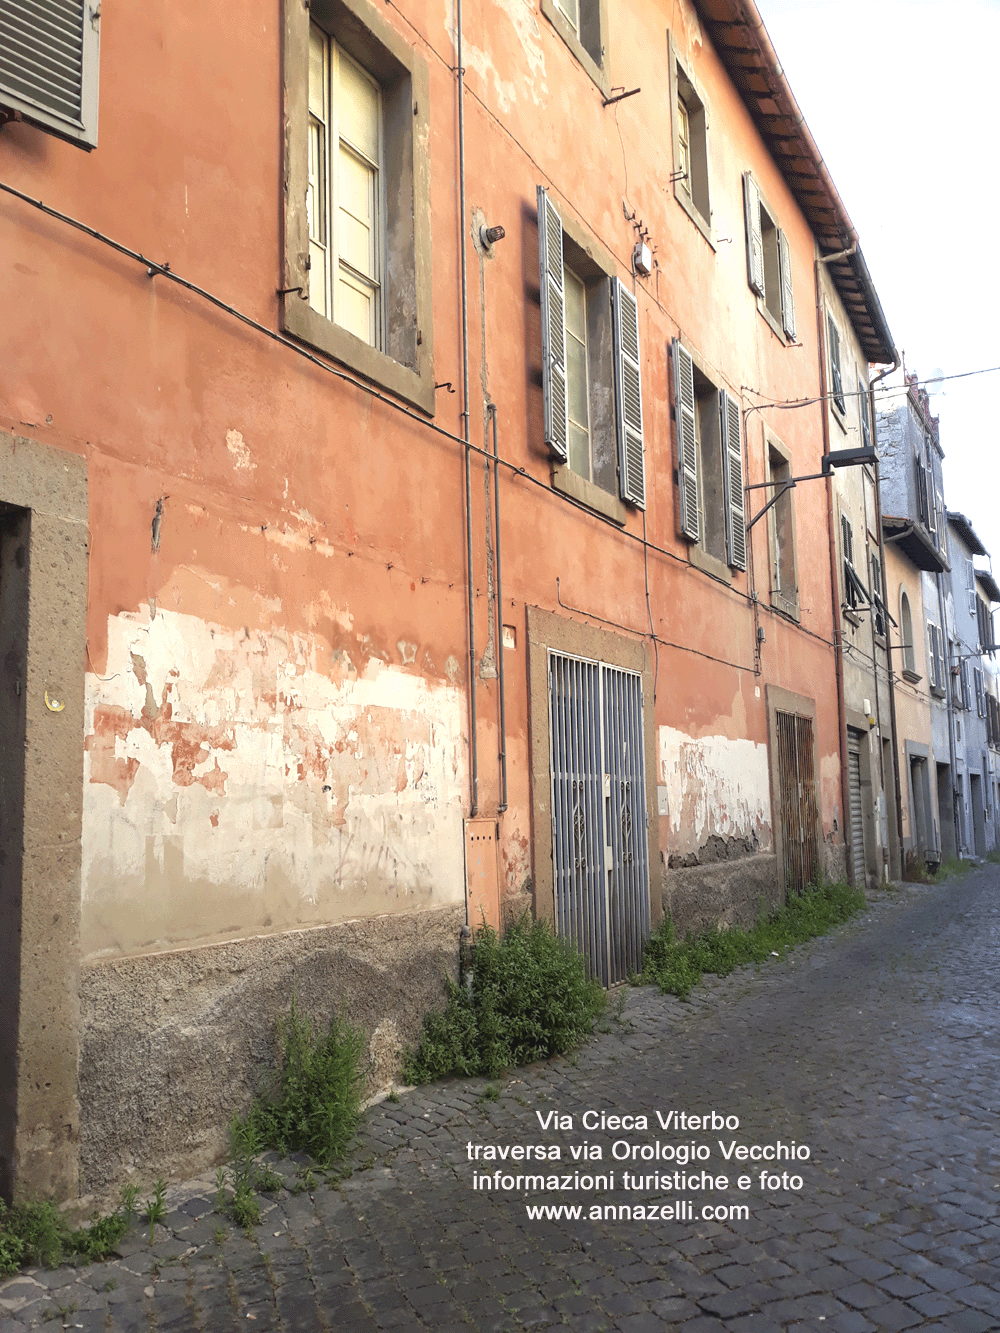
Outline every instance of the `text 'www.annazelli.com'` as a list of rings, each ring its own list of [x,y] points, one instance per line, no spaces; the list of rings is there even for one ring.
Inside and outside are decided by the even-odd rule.
[[[526,1215],[533,1220],[625,1221],[640,1222],[671,1221],[736,1221],[750,1219],[749,1205],[697,1204],[690,1200],[679,1200],[669,1204],[646,1203],[642,1204],[619,1204],[595,1203],[588,1205],[526,1205]]]

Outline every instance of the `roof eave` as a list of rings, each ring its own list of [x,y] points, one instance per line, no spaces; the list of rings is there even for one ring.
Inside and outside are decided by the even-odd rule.
[[[824,253],[833,254],[858,246],[858,235],[800,109],[753,0],[693,0],[719,56]],[[898,363],[897,352],[882,308],[860,249],[829,265],[830,276],[839,293],[862,348],[870,364]]]

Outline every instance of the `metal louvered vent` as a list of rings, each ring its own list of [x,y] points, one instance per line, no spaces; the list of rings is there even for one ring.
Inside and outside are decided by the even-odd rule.
[[[61,134],[88,147],[96,145],[98,33],[99,7],[90,0],[0,0],[0,104],[19,112],[24,119]]]

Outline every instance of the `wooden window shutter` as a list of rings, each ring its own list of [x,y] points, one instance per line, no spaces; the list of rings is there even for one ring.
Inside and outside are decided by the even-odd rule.
[[[764,249],[760,218],[761,199],[759,189],[751,173],[747,172],[743,175],[745,214],[748,280],[750,287],[757,295],[764,297],[765,289]]]
[[[785,233],[779,228],[777,234],[781,288],[782,327],[788,338],[794,342],[796,331],[789,245]]]
[[[976,608],[975,576],[974,569],[974,564],[972,559],[967,558],[965,563],[966,565],[966,583],[968,598],[969,613],[974,615]]]
[[[97,144],[100,3],[96,0],[6,0],[0,7],[0,106],[19,112],[24,119],[90,150]]]
[[[695,416],[694,368],[692,358],[679,341],[674,339],[673,349],[679,504],[679,525],[681,534],[697,542],[700,535],[698,500],[698,455]]]
[[[840,357],[840,341],[839,332],[832,318],[828,315],[829,357],[830,361],[833,398],[840,411],[844,412],[846,408],[843,393],[843,384]]]
[[[645,493],[638,311],[635,296],[616,278],[612,283],[615,383],[617,405],[616,420],[618,447],[620,492],[623,499],[640,508],[644,507]]]
[[[568,437],[563,249],[563,234],[561,220],[542,186],[537,187],[542,350],[543,362],[543,403],[545,443],[558,458],[564,461],[568,458]]]
[[[858,386],[859,394],[858,398],[862,435],[862,443],[864,448],[870,448],[872,441],[869,412],[868,392],[863,381],[859,377]]]
[[[928,674],[930,686],[938,686],[935,642],[934,635],[934,626],[928,623],[927,628],[928,662]]]
[[[719,407],[722,436],[723,486],[726,502],[727,563],[731,566],[742,570],[746,568],[746,548],[740,403],[723,390],[719,395]]]

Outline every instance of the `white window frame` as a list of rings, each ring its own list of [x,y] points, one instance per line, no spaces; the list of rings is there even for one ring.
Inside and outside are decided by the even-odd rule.
[[[316,272],[310,267],[310,303],[318,313],[359,337],[343,320],[340,299],[342,271],[357,284],[371,288],[372,310],[369,337],[360,339],[379,351],[383,351],[384,309],[384,287],[381,279],[384,262],[384,159],[382,90],[377,81],[318,24],[313,21],[310,25],[310,52],[314,37],[323,44],[323,122],[317,122],[322,139],[323,155],[322,170],[316,191],[317,200],[322,206],[321,236],[315,236],[310,225],[310,258],[322,250],[324,257],[323,291],[317,291]],[[343,256],[339,230],[341,209],[340,172],[345,151],[371,174],[371,274],[361,273]],[[379,161],[373,161],[362,149],[343,137],[340,130],[339,75],[341,62],[346,62],[375,93],[377,123],[374,128]],[[314,114],[310,105],[310,149],[313,141]]]

